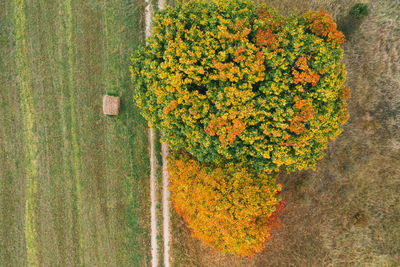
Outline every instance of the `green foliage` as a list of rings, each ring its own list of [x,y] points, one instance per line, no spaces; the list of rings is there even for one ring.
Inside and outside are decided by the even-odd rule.
[[[363,3],[357,3],[350,9],[349,14],[354,18],[359,20],[363,20],[369,13],[368,5]]]
[[[118,92],[114,89],[110,89],[108,90],[107,90],[106,94],[110,96],[113,96],[118,97],[119,96]]]
[[[180,2],[176,7],[168,7],[154,16],[153,36],[147,40],[149,45],[140,48],[133,57],[131,70],[134,83],[137,103],[150,125],[165,132],[164,140],[174,151],[183,148],[201,162],[242,162],[260,171],[277,171],[282,165],[291,170],[314,167],[318,159],[322,158],[329,139],[333,139],[342,131],[340,126],[348,118],[345,99],[349,94],[344,85],[346,72],[341,60],[344,52],[339,45],[344,42],[344,35],[336,29],[336,25],[328,14],[323,11],[308,13],[301,17],[284,17],[273,10],[262,7],[257,10],[249,0],[210,1],[194,0],[187,3]]]
[[[341,19],[342,20],[338,23],[340,29],[346,36],[349,40],[352,36],[352,35],[358,31],[363,21],[369,13],[369,9],[367,4],[359,3],[353,6],[350,10],[348,14],[348,15]]]
[[[240,164],[231,164],[219,165],[202,163],[198,162],[189,155],[184,153],[172,153],[169,157],[170,187],[172,199],[176,210],[183,218],[191,230],[194,237],[198,238],[214,248],[223,252],[228,252],[238,256],[249,256],[261,251],[266,245],[266,240],[271,237],[271,229],[279,223],[276,216],[279,210],[283,208],[283,204],[280,200],[278,193],[281,189],[280,185],[275,183],[276,174],[272,175],[265,173],[258,174]]]

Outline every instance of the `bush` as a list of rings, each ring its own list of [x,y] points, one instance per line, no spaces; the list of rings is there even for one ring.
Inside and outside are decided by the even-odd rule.
[[[331,17],[324,11],[310,12],[300,17],[293,15],[285,18],[273,10],[263,7],[256,9],[249,0],[207,1],[194,0],[187,3],[180,2],[176,7],[168,7],[154,16],[153,35],[148,40],[148,45],[141,48],[133,57],[131,72],[136,90],[136,100],[149,124],[165,133],[164,140],[172,150],[184,149],[201,162],[213,162],[219,164],[230,162],[244,164],[261,172],[276,172],[282,166],[292,170],[314,167],[318,159],[322,157],[329,140],[333,140],[343,130],[339,127],[348,119],[345,100],[350,91],[344,86],[346,73],[342,60],[343,52],[340,46],[344,41],[344,36],[337,28]]]
[[[278,225],[277,213],[284,207],[277,193],[281,190],[281,186],[275,183],[275,175],[258,174],[240,165],[228,164],[223,166],[198,162],[185,153],[172,153],[169,158],[170,186],[171,196],[175,209],[183,218],[191,230],[194,237],[198,238],[219,251],[231,253],[238,256],[250,256],[264,248],[267,240],[271,237],[271,229]]]
[[[369,13],[368,5],[363,3],[357,3],[350,9],[349,14],[354,18],[359,20],[363,20]]]
[[[366,4],[358,3],[353,6],[348,13],[349,14],[340,20],[339,25],[340,30],[344,33],[347,39],[351,39],[352,35],[358,31],[362,23],[365,18],[369,13],[368,5]]]
[[[105,93],[110,96],[115,96],[115,97],[119,96],[117,91],[112,89],[109,90]]]

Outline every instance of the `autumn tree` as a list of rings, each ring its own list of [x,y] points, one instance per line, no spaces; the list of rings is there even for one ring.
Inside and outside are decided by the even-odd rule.
[[[165,135],[164,140],[172,150],[185,149],[201,162],[243,162],[259,171],[277,171],[282,166],[292,170],[314,167],[318,159],[322,157],[329,140],[333,140],[343,130],[339,127],[348,119],[345,100],[350,94],[345,85],[346,70],[342,63],[343,50],[340,46],[344,41],[344,36],[337,28],[331,17],[324,11],[311,11],[301,16],[292,15],[286,18],[266,7],[255,8],[250,0],[226,0],[205,1],[195,0],[185,3],[180,2],[176,7],[168,7],[155,15],[152,37],[148,39],[148,45],[143,47],[133,56],[132,71],[137,103],[150,125],[163,131]]]
[[[282,209],[284,205],[279,196],[281,186],[275,182],[276,175],[271,175],[264,172],[258,173],[240,164],[229,163],[225,165],[216,165],[212,163],[201,163],[186,153],[172,153],[169,158],[170,182],[171,197],[176,211],[184,218],[194,237],[198,238],[218,251],[226,252],[239,256],[250,256],[266,247],[266,242],[271,236],[271,230],[279,224],[277,213]]]

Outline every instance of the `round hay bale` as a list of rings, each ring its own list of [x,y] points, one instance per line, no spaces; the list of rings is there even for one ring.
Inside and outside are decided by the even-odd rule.
[[[103,113],[107,115],[117,115],[119,114],[120,104],[120,97],[105,95],[103,98]]]

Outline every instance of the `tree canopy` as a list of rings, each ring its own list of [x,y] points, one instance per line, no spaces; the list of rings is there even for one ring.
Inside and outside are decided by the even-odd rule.
[[[187,223],[194,237],[198,238],[219,251],[226,252],[239,256],[249,256],[263,249],[271,235],[270,230],[279,223],[275,214],[284,207],[279,194],[281,186],[275,182],[276,176],[257,172],[241,165],[231,163],[221,166],[217,166],[212,163],[201,163],[185,153],[173,153],[169,160],[171,198],[177,211]]]
[[[341,62],[343,51],[339,44],[344,42],[344,35],[337,30],[332,18],[324,11],[315,12],[311,11],[301,16],[283,17],[275,11],[264,7],[256,9],[250,1],[243,0],[215,1],[200,1],[196,0],[163,10],[154,17],[153,35],[148,41],[148,45],[139,50],[133,57],[132,74],[136,88],[136,99],[144,117],[149,121],[150,125],[163,131],[165,135],[164,140],[174,151],[184,148],[198,160],[204,162],[218,162],[223,161],[244,162],[258,170],[276,171],[282,166],[292,170],[314,167],[317,160],[321,158],[329,140],[334,138],[342,131],[340,127],[348,118],[345,99],[350,91],[344,86],[346,74],[345,67]]]

